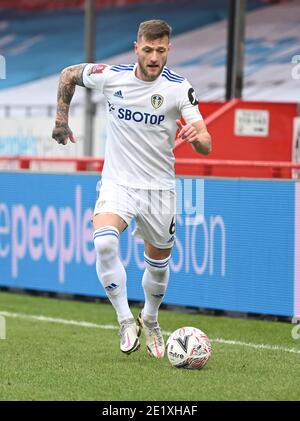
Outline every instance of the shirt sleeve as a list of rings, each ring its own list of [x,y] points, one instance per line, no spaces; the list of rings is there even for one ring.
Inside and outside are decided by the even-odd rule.
[[[180,97],[178,103],[179,111],[182,116],[187,124],[195,123],[196,121],[203,120],[203,118],[199,110],[198,105],[198,101],[194,90],[190,83],[186,79],[182,84],[182,89],[178,90],[180,93]]]
[[[83,83],[85,87],[93,89],[96,89],[103,93],[105,83],[107,75],[107,71],[109,70],[110,66],[106,64],[100,63],[101,64],[88,63],[85,67],[83,71]]]

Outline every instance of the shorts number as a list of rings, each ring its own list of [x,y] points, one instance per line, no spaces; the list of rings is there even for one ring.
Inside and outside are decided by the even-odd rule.
[[[169,229],[169,231],[170,235],[174,235],[175,233],[175,225],[176,227],[175,219],[175,215],[172,219]]]

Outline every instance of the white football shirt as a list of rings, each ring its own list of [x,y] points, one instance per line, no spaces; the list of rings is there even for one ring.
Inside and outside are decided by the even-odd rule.
[[[182,115],[186,123],[193,123],[202,119],[198,106],[194,91],[189,82],[184,78],[165,67],[159,77],[154,81],[150,82],[142,81],[135,76],[135,71],[137,64],[123,65],[87,64],[83,73],[83,82],[86,87],[96,89],[103,93],[107,101],[107,137],[104,168],[102,174],[102,179],[108,179],[118,184],[134,188],[151,189],[169,189],[175,187],[174,161],[173,149],[177,126],[175,120]]]

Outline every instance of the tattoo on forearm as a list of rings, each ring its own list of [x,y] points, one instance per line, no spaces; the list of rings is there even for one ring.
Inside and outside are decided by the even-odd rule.
[[[60,125],[67,124],[68,122],[69,107],[73,96],[75,91],[76,85],[84,86],[83,81],[83,72],[85,65],[81,64],[65,68],[60,77],[57,98],[57,113],[56,122]]]

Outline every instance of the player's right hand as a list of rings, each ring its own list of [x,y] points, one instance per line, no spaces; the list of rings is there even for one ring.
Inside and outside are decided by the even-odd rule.
[[[52,138],[57,141],[57,143],[65,145],[68,143],[68,139],[73,143],[77,142],[76,141],[71,130],[67,124],[56,124],[56,125],[53,130],[52,134]]]

